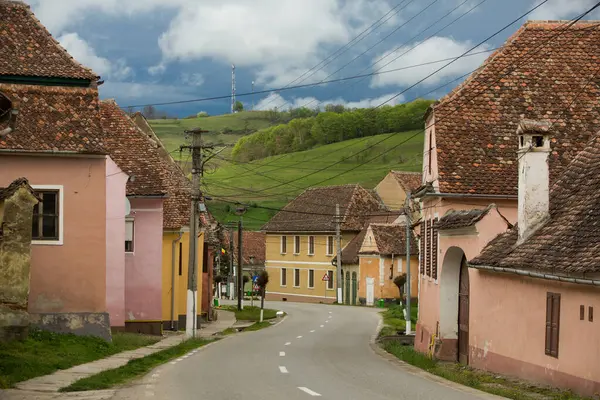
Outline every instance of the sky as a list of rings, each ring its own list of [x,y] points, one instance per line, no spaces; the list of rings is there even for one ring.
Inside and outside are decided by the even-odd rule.
[[[289,90],[238,97],[247,109],[284,109],[303,106],[314,108],[334,103],[355,107],[373,107],[384,103],[395,104],[419,98],[439,98],[457,85],[464,76],[479,66],[494,48],[498,47],[528,19],[571,19],[589,9],[597,0],[550,0],[530,14],[455,62],[422,82],[417,83],[449,62],[444,59],[458,57],[537,5],[544,0],[167,0],[26,0],[38,18],[76,59],[99,74],[105,82],[100,88],[101,98],[115,98],[122,107],[226,96],[231,93],[232,64],[236,66],[236,87],[238,95],[255,91],[279,89],[294,85],[314,83],[376,72],[385,73],[359,79]],[[157,107],[173,116],[183,117],[205,111],[212,115],[229,113],[230,98]],[[585,19],[600,19],[600,14],[597,10]]]

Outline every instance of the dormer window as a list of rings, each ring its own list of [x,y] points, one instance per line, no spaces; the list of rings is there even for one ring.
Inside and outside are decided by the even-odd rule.
[[[1,93],[0,94],[0,124],[3,124],[10,120],[11,116],[12,108],[13,108],[12,103],[8,98]]]
[[[544,137],[542,136],[533,136],[532,139],[532,147],[536,148],[543,147],[544,145]]]

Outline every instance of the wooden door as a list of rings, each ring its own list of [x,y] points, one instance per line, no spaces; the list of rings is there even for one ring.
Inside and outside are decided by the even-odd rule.
[[[468,267],[464,255],[460,267],[459,290],[459,300],[458,323],[458,361],[463,364],[468,365],[469,361],[469,282],[469,276]]]

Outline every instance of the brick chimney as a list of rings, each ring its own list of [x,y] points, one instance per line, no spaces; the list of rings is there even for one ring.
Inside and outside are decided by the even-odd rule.
[[[527,239],[549,216],[549,171],[548,158],[550,151],[550,133],[551,123],[546,121],[522,120],[518,126],[517,133],[519,142],[518,159],[519,174],[518,179],[518,226],[519,232],[518,245]]]

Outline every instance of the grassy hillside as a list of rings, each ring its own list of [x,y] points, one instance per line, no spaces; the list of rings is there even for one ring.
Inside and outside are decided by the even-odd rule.
[[[392,169],[412,171],[420,171],[421,167],[424,135],[420,134],[403,144],[402,143],[419,131],[410,131],[349,140],[319,147],[306,151],[271,157],[248,163],[222,164],[214,173],[205,175],[203,191],[214,199],[208,203],[210,211],[221,221],[238,221],[235,202],[276,209],[281,207],[307,187],[339,184],[358,183],[367,188],[372,188]],[[276,211],[252,206],[243,216],[245,225],[250,229],[257,229],[271,218]],[[291,184],[281,184],[294,180]],[[376,145],[381,139],[387,139]],[[384,154],[388,150],[397,147]]]
[[[182,145],[189,141],[185,139],[184,131],[198,127],[211,132],[204,135],[206,142],[212,144],[228,147],[221,155],[229,159],[233,147],[238,140],[244,136],[273,125],[272,116],[265,112],[251,112],[247,111],[234,114],[229,114],[199,118],[185,119],[166,119],[150,120],[149,123],[162,141],[168,150],[173,152],[174,158],[179,159],[179,154],[176,150]],[[187,154],[184,153],[181,158],[184,162],[187,158]]]

